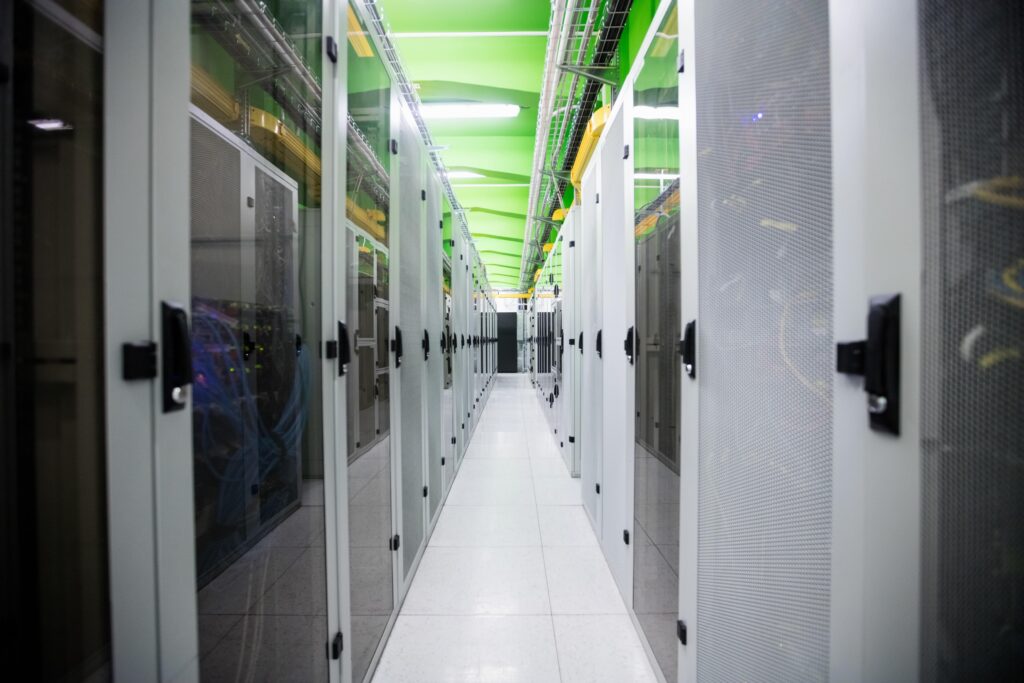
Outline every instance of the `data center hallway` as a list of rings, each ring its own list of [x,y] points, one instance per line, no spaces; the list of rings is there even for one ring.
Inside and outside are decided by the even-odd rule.
[[[580,501],[579,479],[570,479],[526,375],[499,375],[391,635],[374,679],[378,683],[405,681],[656,681]]]

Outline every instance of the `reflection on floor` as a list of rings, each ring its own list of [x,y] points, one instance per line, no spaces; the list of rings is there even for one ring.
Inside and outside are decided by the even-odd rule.
[[[327,674],[323,643],[327,642],[323,482],[319,480],[305,480],[303,486],[302,505],[230,567],[199,591],[198,598],[201,678],[204,682],[235,681],[326,681]]]
[[[678,597],[679,518],[679,476],[658,458],[651,454],[640,444],[635,445],[635,472],[634,612],[662,669],[670,680],[675,678],[678,652],[676,628]]]
[[[353,680],[362,681],[385,630],[394,607],[393,554],[388,545],[392,531],[390,445],[390,438],[384,438],[348,466],[350,548],[351,559],[352,634],[350,639],[352,650]]]
[[[500,374],[385,650],[374,679],[377,683],[463,681],[652,681],[656,680],[582,507],[578,481],[570,478],[553,442],[527,377]]]

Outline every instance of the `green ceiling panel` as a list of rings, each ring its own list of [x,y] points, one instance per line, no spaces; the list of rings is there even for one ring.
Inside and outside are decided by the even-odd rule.
[[[485,1],[449,0],[380,0],[393,31],[398,32],[542,31],[548,30],[550,3],[544,0],[489,0]]]
[[[489,0],[480,3],[463,0],[379,0],[404,66],[423,103],[457,102],[515,104],[521,108],[516,118],[465,120],[428,120],[427,124],[449,170],[476,173],[480,178],[451,178],[457,198],[467,211],[467,220],[492,283],[504,286],[517,285],[533,158],[539,93],[542,82],[550,8],[550,0]],[[531,32],[542,35],[518,36],[453,35],[449,34]]]

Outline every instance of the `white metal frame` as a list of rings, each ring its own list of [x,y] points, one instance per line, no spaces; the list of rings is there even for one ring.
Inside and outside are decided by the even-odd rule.
[[[633,262],[632,159],[622,160],[624,145],[632,142],[631,114],[633,74],[626,80],[610,114],[598,151],[601,155],[601,181],[598,198],[602,236],[602,263],[600,269],[605,282],[616,282],[616,286],[605,286],[602,304],[602,362],[603,366],[602,401],[603,454],[601,479],[602,529],[602,545],[610,568],[627,607],[632,608],[632,546],[624,544],[623,531],[633,534],[633,495],[634,401],[630,367],[624,354],[623,343],[628,329],[633,323]]]
[[[111,599],[112,665],[115,681],[194,681],[199,677],[193,508],[191,402],[175,413],[163,413],[161,380],[129,383],[120,378],[122,342],[160,338],[160,302],[168,301],[187,306],[190,300],[189,167],[190,14],[187,4],[107,0],[104,15],[104,127],[118,134],[104,136],[104,226],[106,367],[108,515]],[[328,612],[328,633],[336,632],[347,603],[347,577],[347,562],[338,558],[348,529],[331,486],[325,486]],[[336,417],[324,421],[325,451],[338,454],[345,439],[344,395],[325,391],[325,413]],[[333,294],[344,293],[344,282],[335,282],[338,272],[332,231],[324,230],[324,324],[334,317]],[[329,128],[325,133],[323,179],[325,188],[334,188],[338,140]],[[325,77],[324,119],[339,120],[334,111],[335,80]],[[325,460],[325,481],[344,487],[344,469],[329,457]],[[326,191],[321,210],[323,225],[334,225],[335,195]],[[337,22],[335,1],[324,0],[325,21]],[[341,663],[329,663],[330,681],[342,680]],[[324,378],[337,376],[335,364],[324,364]]]
[[[686,56],[685,72],[680,75],[679,109],[680,113],[680,244],[682,325],[697,319],[697,347],[700,341],[698,248],[696,89],[696,77],[700,55],[695,49],[694,0],[678,0],[679,52]],[[681,382],[680,399],[680,496],[679,617],[687,625],[687,646],[678,643],[678,678],[679,683],[696,681],[698,515],[699,435],[698,408],[700,368],[695,379],[691,380],[680,365]]]
[[[193,680],[198,679],[198,644],[195,590],[190,401],[182,411],[163,414],[161,380],[127,383],[121,376],[121,343],[160,337],[160,301],[167,300],[187,305],[189,295],[189,232],[189,117],[189,10],[185,4],[108,0],[104,14],[104,129],[118,133],[104,135],[104,225],[106,377],[107,485],[111,599],[112,669],[117,681]]]
[[[832,563],[831,676],[838,681],[918,680],[920,655],[921,498],[920,409],[922,165],[917,2],[873,0],[852,4],[834,1],[829,2],[832,112],[835,311],[835,339],[841,341],[865,338],[868,297],[884,293],[901,293],[901,436],[893,437],[869,430],[862,380],[838,375],[835,381]]]
[[[600,312],[603,304],[604,280],[601,269],[602,216],[596,201],[600,181],[602,148],[600,144],[594,151],[591,164],[583,175],[580,201],[581,211],[580,218],[582,227],[577,238],[580,251],[579,262],[579,326],[584,336],[584,351],[579,374],[580,384],[580,425],[578,436],[580,451],[580,474],[584,506],[597,537],[602,538],[602,498],[596,487],[602,479],[603,446],[601,422],[603,359],[596,356],[596,334],[602,328]]]

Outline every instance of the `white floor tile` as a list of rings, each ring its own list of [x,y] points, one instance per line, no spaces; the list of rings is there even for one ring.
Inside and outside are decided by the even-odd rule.
[[[544,547],[544,557],[553,614],[625,614],[625,607],[599,547]]]
[[[607,565],[581,501],[579,480],[571,478],[536,391],[525,376],[500,376],[494,384],[490,397],[478,406],[474,415],[479,421],[373,680],[379,683],[471,681],[503,681],[644,683],[657,680]],[[376,538],[373,522],[355,520],[353,532]],[[363,612],[386,612],[387,595],[380,595]],[[380,554],[379,546],[362,550]],[[372,642],[363,645],[368,658]],[[373,475],[369,461],[363,471]]]
[[[561,458],[531,458],[530,465],[533,477],[538,478],[551,478],[568,480],[571,479],[569,472],[564,462]]]
[[[474,439],[470,444],[466,454],[468,458],[528,458],[530,454],[528,447],[522,443],[494,442],[495,443],[482,442],[478,442]]]
[[[545,616],[484,616],[462,617],[430,616],[403,616],[398,619],[374,679],[375,683],[441,683],[454,682],[553,683],[560,680],[555,646],[550,618]]]
[[[542,615],[551,612],[545,581],[544,562],[540,547],[506,548],[455,548],[427,547],[402,610],[403,615],[482,615],[521,614]]]
[[[460,469],[459,477],[472,478],[486,477],[503,478],[530,478],[533,474],[530,460],[526,458],[474,458],[464,461]]]
[[[440,547],[484,547],[539,546],[541,542],[536,508],[532,503],[525,506],[480,507],[470,506],[445,506],[431,538],[430,545]]]
[[[448,496],[446,505],[451,506],[463,505],[486,506],[528,505],[534,502],[532,480],[523,478],[501,477],[482,477],[468,478],[457,477]]]
[[[534,488],[538,505],[582,505],[579,479],[534,478]]]
[[[597,546],[598,544],[589,520],[583,508],[579,506],[538,506],[538,513],[541,539],[544,546]]]
[[[554,622],[562,683],[616,683],[623,682],[638,683],[649,682],[653,683],[657,680],[631,620],[627,615],[572,616],[556,614]]]

